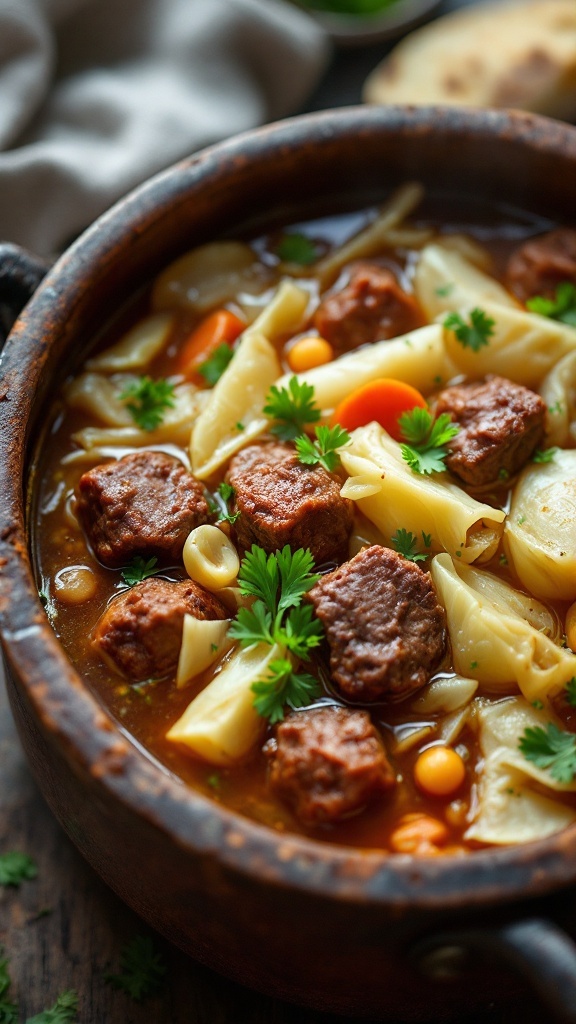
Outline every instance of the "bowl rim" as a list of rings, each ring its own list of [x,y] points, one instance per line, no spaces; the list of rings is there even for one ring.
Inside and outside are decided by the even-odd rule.
[[[19,679],[39,721],[62,750],[70,768],[88,772],[112,797],[189,852],[218,858],[226,867],[270,885],[311,892],[324,898],[405,909],[452,909],[546,895],[576,880],[576,824],[544,840],[515,847],[487,848],[465,855],[427,858],[340,846],[271,830],[229,810],[192,789],[165,768],[158,768],[136,742],[128,740],[119,725],[86,687],[59,644],[40,602],[28,554],[22,474],[27,440],[19,418],[30,413],[48,350],[46,335],[64,329],[67,313],[78,297],[92,266],[105,265],[109,252],[128,247],[135,232],[144,230],[186,199],[192,181],[197,187],[216,174],[229,175],[240,161],[265,160],[305,141],[405,130],[416,135],[426,128],[456,134],[464,130],[482,139],[508,138],[518,144],[569,156],[576,166],[576,128],[525,113],[408,107],[355,107],[294,117],[243,134],[195,154],[144,183],[104,214],[60,257],[19,318],[9,338],[1,360],[3,378],[0,384],[0,535],[0,636],[11,677]]]

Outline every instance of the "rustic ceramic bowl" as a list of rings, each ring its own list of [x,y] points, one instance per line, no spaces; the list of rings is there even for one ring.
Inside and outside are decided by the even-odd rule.
[[[559,925],[576,934],[576,827],[534,845],[481,851],[465,858],[421,859],[332,846],[275,833],[208,801],[150,760],[115,723],[81,682],[47,623],[31,570],[28,551],[28,508],[35,442],[50,400],[67,370],[79,363],[106,310],[113,311],[179,253],[206,241],[317,212],[368,205],[405,180],[417,178],[429,187],[513,204],[564,222],[576,221],[576,129],[527,115],[435,109],[358,108],[298,118],[245,135],[189,158],[142,187],[101,218],[52,268],[17,321],[2,357],[0,395],[0,611],[11,702],[30,764],[50,806],[85,857],[111,887],[147,921],[195,957],[247,985],[322,1009],[395,1020],[458,1019],[467,1010],[514,997],[526,989],[505,960],[517,960],[564,1020],[576,1021],[576,948]],[[0,274],[0,305],[9,305],[42,270],[12,252],[12,269]]]

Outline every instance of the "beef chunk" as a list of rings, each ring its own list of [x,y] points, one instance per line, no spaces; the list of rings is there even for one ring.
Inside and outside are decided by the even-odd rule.
[[[361,345],[395,337],[423,325],[422,315],[414,298],[403,291],[391,271],[375,264],[363,263],[355,268],[347,285],[339,291],[329,295],[322,301],[315,315],[314,322],[318,331],[334,348],[339,353],[353,349]]]
[[[178,459],[157,451],[140,451],[115,461],[99,465],[84,474],[79,481],[76,511],[96,556],[105,565],[112,568],[126,565],[134,555],[156,557],[166,564],[172,564],[180,559],[184,543],[191,530],[209,520],[209,509],[203,494],[203,487],[186,469]]]
[[[446,389],[439,394],[436,407],[436,414],[447,412],[460,427],[459,433],[450,441],[446,466],[469,486],[480,486],[493,483],[517,472],[530,457],[544,436],[546,405],[539,396],[527,388],[500,377],[492,376],[478,383],[458,385]]]
[[[277,729],[276,739],[266,744],[265,751],[270,760],[269,782],[280,798],[290,805],[297,816],[304,824],[311,825],[339,821],[361,810],[370,802],[395,785],[395,777],[378,734],[366,712],[347,708],[327,706],[291,714]]]
[[[330,652],[330,667],[332,678],[345,696],[354,701],[372,702],[385,698],[396,700],[409,696],[427,683],[445,655],[447,643],[444,611],[439,604],[428,573],[392,550],[374,544],[335,571],[321,578],[308,595],[325,630]]]
[[[506,273],[506,280],[512,292],[523,302],[536,295],[553,298],[560,283],[568,281],[576,285],[576,230],[565,228],[559,228],[526,242],[513,252],[508,262]]]
[[[92,641],[94,647],[105,660],[111,663],[130,680],[137,681],[165,676],[176,669],[181,645],[184,615],[189,614],[201,620],[227,619],[230,615],[220,600],[191,580],[174,583],[160,578],[148,578],[114,599],[99,620],[94,631]]]
[[[300,463],[293,448],[280,444],[251,446],[239,452],[231,462],[226,480],[235,488],[235,509],[241,513],[235,524],[239,544],[248,550],[254,542],[270,553],[288,544],[292,549],[310,548],[317,566],[329,562],[342,562],[348,555],[348,541],[353,519],[353,502],[340,496],[342,481],[336,474],[329,473],[320,466],[308,466]]]

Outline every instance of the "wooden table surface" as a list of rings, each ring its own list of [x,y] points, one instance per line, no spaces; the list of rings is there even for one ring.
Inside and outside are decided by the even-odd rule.
[[[29,853],[39,866],[37,879],[25,882],[17,889],[0,887],[0,944],[9,960],[13,985],[11,995],[19,1004],[22,1022],[50,1005],[64,989],[75,989],[79,996],[79,1024],[291,1024],[360,1024],[359,1018],[341,1018],[296,1007],[250,992],[199,965],[156,935],[154,940],[167,965],[166,983],[160,994],[139,1004],[113,988],[105,979],[106,972],[118,970],[121,947],[135,936],[151,932],[119,900],[89,868],[53,818],[30,775],[13,724],[3,683],[0,677],[0,852],[15,850]],[[360,102],[362,81],[388,50],[382,45],[337,53],[309,106],[309,110]],[[517,1017],[514,1010],[495,1007],[467,1019],[466,1024],[533,1024],[525,1010]],[[440,14],[476,0],[446,0],[439,9]],[[532,1021],[547,1024],[547,1016],[535,1005]]]

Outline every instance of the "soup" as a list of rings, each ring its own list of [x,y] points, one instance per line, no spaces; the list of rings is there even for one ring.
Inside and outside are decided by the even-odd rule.
[[[576,626],[574,384],[576,377],[576,233],[526,215],[425,196],[416,184],[392,194],[385,207],[296,224],[252,240],[219,241],[192,251],[171,265],[109,330],[78,375],[67,382],[51,416],[38,460],[34,547],[40,591],[53,627],[78,670],[124,729],[159,764],[214,799],[280,832],[301,832],[319,840],[427,856],[544,838],[576,820],[575,783]]]

